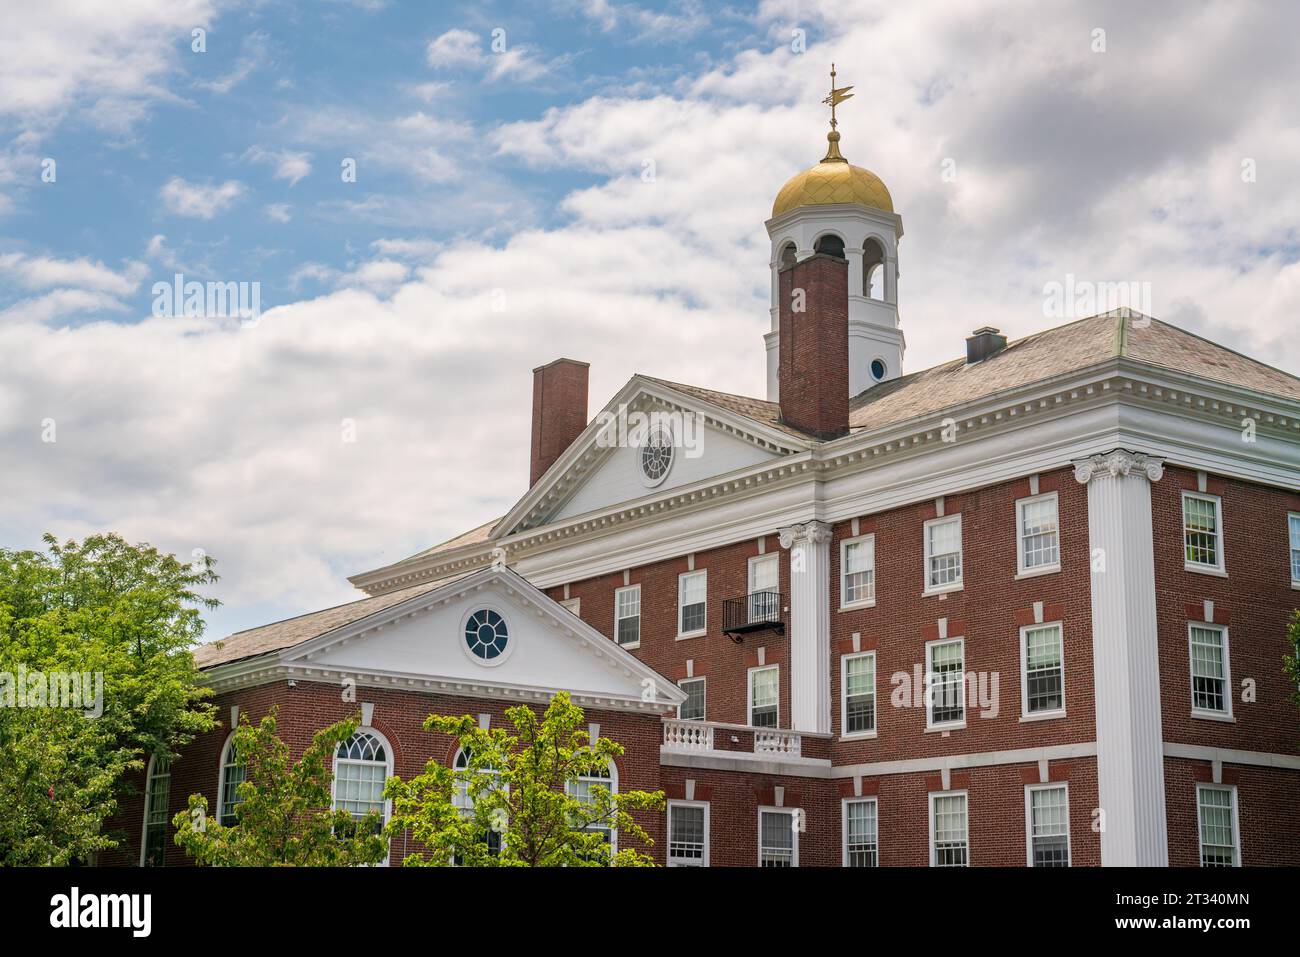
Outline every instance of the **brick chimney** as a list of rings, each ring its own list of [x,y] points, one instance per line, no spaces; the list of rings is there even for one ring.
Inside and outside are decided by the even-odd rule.
[[[848,264],[844,259],[828,254],[815,254],[779,270],[779,402],[782,419],[789,425],[824,439],[840,436],[849,430]]]
[[[531,488],[587,426],[587,416],[589,363],[561,358],[534,369],[530,471]]]

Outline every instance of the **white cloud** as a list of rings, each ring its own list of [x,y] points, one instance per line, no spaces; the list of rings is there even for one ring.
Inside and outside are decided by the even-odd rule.
[[[478,64],[484,57],[481,36],[471,31],[457,28],[449,30],[430,41],[426,49],[426,61],[429,66],[437,68],[451,68]]]
[[[277,150],[267,149],[255,144],[244,152],[241,159],[250,162],[274,167],[275,178],[289,181],[290,188],[312,172],[311,153],[283,149]]]
[[[112,296],[127,296],[137,288],[144,273],[144,265],[138,262],[128,262],[124,270],[116,271],[99,262],[81,258],[74,260],[62,260],[45,256],[34,257],[16,253],[0,254],[0,274],[7,275],[24,288],[34,290],[63,286],[71,286],[106,293]]]
[[[242,83],[258,69],[266,65],[269,54],[269,36],[257,30],[245,37],[241,43],[241,52],[228,71],[212,80],[195,80],[194,86],[223,96]],[[212,47],[206,55],[214,57],[216,50]]]
[[[430,67],[447,70],[466,68],[481,70],[489,80],[513,78],[525,81],[535,80],[549,73],[559,63],[565,62],[567,58],[559,58],[548,63],[537,59],[533,46],[508,43],[503,48],[489,50],[486,41],[480,35],[466,29],[456,28],[447,31],[430,41],[426,49],[426,62]]]
[[[264,211],[267,216],[276,222],[287,223],[291,222],[291,208],[288,204],[282,203],[273,203],[265,206]]]
[[[208,220],[226,210],[246,192],[244,185],[236,180],[229,180],[219,185],[210,185],[191,183],[178,176],[170,179],[160,190],[160,196],[169,212],[179,216]]]

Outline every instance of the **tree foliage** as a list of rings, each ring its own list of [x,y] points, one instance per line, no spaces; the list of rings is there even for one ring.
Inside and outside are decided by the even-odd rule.
[[[291,761],[290,748],[276,735],[277,723],[274,709],[254,727],[244,715],[234,737],[234,752],[245,769],[245,780],[238,785],[237,824],[225,827],[208,814],[207,799],[199,793],[190,796],[187,809],[174,816],[175,840],[197,864],[224,866],[350,866],[381,863],[387,855],[388,841],[382,834],[383,818],[376,811],[358,820],[345,810],[332,808],[333,761],[340,743],[349,740],[359,724],[359,715],[318,731],[298,762]]]
[[[390,778],[386,792],[393,804],[390,835],[408,829],[427,854],[409,854],[406,865],[443,866],[453,863],[468,866],[652,866],[652,857],[627,845],[632,840],[648,845],[652,842],[631,812],[663,809],[663,792],[622,791],[612,795],[608,787],[594,783],[581,795],[568,786],[581,778],[606,775],[612,759],[623,754],[623,746],[602,736],[590,742],[582,709],[571,703],[568,693],[559,693],[541,716],[527,706],[514,706],[505,712],[511,728],[482,729],[472,716],[429,716],[424,727],[456,738],[467,757],[467,766],[458,770],[430,759],[422,774],[408,781]],[[614,854],[605,833],[617,831],[619,848]]]
[[[127,772],[142,769],[151,753],[168,757],[216,722],[190,652],[204,629],[200,610],[219,604],[198,591],[217,580],[210,557],[187,564],[146,544],[133,545],[109,533],[61,543],[47,534],[45,552],[0,549],[0,695],[7,695],[0,707],[0,864],[69,864],[118,845],[120,836],[104,832],[104,821],[115,811]],[[8,697],[57,675],[102,676],[102,700],[90,709],[44,706],[10,707]]]
[[[1300,610],[1294,610],[1289,622],[1287,636],[1293,650],[1292,654],[1284,656],[1283,663],[1285,673],[1296,686],[1300,689]],[[1292,700],[1300,706],[1300,690],[1292,693]]]

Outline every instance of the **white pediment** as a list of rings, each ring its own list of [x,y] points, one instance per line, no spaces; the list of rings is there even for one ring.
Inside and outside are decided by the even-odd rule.
[[[384,676],[419,687],[430,681],[449,689],[475,689],[492,696],[528,698],[563,690],[571,692],[579,702],[606,702],[625,707],[673,707],[684,697],[675,685],[566,610],[507,567],[492,567],[472,574],[284,652],[282,661],[325,673]]]

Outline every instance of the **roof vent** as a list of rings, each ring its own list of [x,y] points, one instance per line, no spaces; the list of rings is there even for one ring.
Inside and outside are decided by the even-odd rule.
[[[1003,350],[1007,344],[1007,338],[1001,334],[998,329],[986,326],[977,329],[966,339],[967,351],[967,364],[974,364],[990,357]]]

